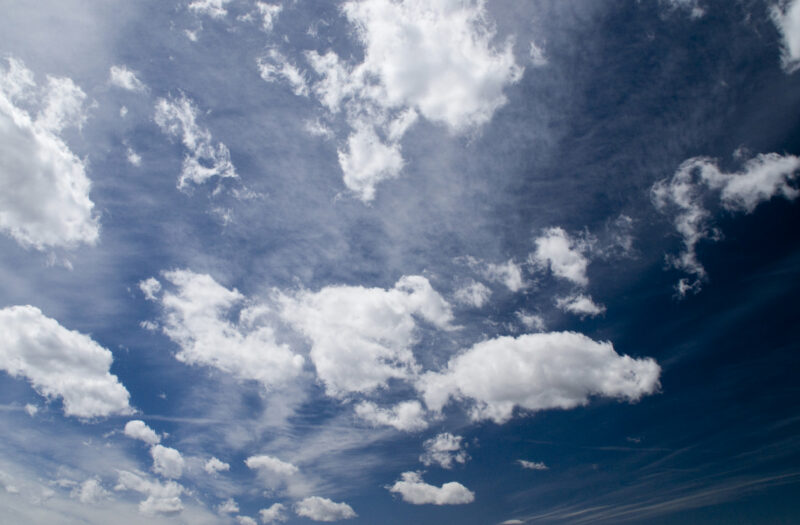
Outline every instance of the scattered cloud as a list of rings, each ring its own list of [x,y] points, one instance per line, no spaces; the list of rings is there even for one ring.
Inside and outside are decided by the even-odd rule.
[[[288,477],[298,473],[299,469],[294,465],[271,456],[265,455],[257,455],[246,458],[245,463],[248,468],[259,471],[266,474],[281,477]]]
[[[150,445],[155,445],[160,442],[160,438],[156,432],[140,420],[132,420],[127,422],[124,428],[124,435],[131,438],[140,440]]]
[[[401,431],[410,432],[422,430],[428,427],[428,423],[425,417],[425,410],[419,401],[414,400],[410,401],[401,402],[388,409],[381,408],[371,402],[366,401],[362,402],[355,407],[356,414],[362,419],[376,426],[380,425],[385,426],[389,426]]]
[[[660,367],[651,359],[636,359],[616,353],[611,343],[595,341],[584,335],[572,332],[524,334],[518,337],[500,337],[481,342],[450,360],[446,368],[440,372],[428,372],[421,376],[417,386],[430,410],[439,411],[453,398],[471,400],[473,404],[471,412],[473,420],[489,419],[501,424],[511,418],[515,407],[530,411],[535,411],[554,408],[568,409],[587,404],[591,396],[613,397],[633,401],[656,391],[659,386]]]
[[[535,239],[536,250],[530,254],[530,261],[534,266],[544,269],[549,268],[554,275],[560,278],[565,279],[579,286],[587,286],[589,282],[587,275],[587,267],[589,263],[586,253],[591,248],[591,243],[586,240],[573,238],[563,229],[559,227],[553,227],[545,230],[542,235]]]
[[[136,76],[135,72],[131,71],[124,65],[119,66],[115,65],[110,68],[109,77],[109,82],[115,86],[127,90],[137,92],[147,92],[147,86]]]
[[[246,516],[237,516],[236,518],[237,522],[241,525],[257,525],[257,523],[253,518]]]
[[[347,150],[338,150],[338,158],[344,177],[344,184],[363,201],[368,202],[373,200],[375,196],[375,189],[378,183],[384,180],[397,177],[402,169],[404,163],[400,149],[400,145],[396,142],[385,143],[378,137],[373,126],[361,123],[356,126],[355,132],[350,135],[347,142]]]
[[[392,492],[400,494],[404,502],[416,505],[430,504],[439,505],[446,505],[467,504],[474,501],[474,493],[458,482],[448,482],[439,487],[425,483],[418,472],[406,472],[401,474],[401,479],[387,489]]]
[[[95,478],[90,478],[85,481],[73,489],[70,495],[84,504],[96,504],[110,497],[110,493],[106,490],[103,487],[99,480]]]
[[[772,18],[782,36],[783,42],[782,58],[783,62],[783,66],[787,73],[792,73],[796,71],[800,68],[800,0],[785,0],[773,5],[771,11]]]
[[[534,42],[530,42],[530,47],[529,51],[530,59],[531,64],[535,67],[542,67],[548,65],[548,60],[543,49],[538,45]]]
[[[309,96],[309,88],[304,73],[293,64],[283,55],[275,49],[271,49],[263,56],[258,59],[257,63],[260,75],[263,80],[267,82],[274,82],[280,79],[285,80],[291,87],[295,95],[300,96]]]
[[[182,477],[185,462],[180,452],[176,449],[156,444],[150,448],[150,453],[153,459],[153,471],[162,476],[168,478],[176,479]]]
[[[151,276],[150,278],[140,281],[138,286],[144,295],[147,300],[154,301],[158,300],[157,295],[161,290],[162,287],[160,282],[156,279]]]
[[[287,521],[288,517],[286,513],[287,510],[284,504],[279,503],[275,503],[268,508],[259,510],[259,515],[261,522],[266,525],[274,523],[283,522]]]
[[[233,498],[229,498],[223,502],[216,507],[217,512],[221,514],[234,514],[239,512],[240,510],[239,506]]]
[[[119,471],[118,483],[115,487],[116,491],[128,490],[137,492],[147,497],[139,503],[139,510],[143,515],[152,516],[158,514],[175,514],[184,509],[180,497],[184,491],[184,487],[173,481],[161,482],[147,478],[144,474],[127,471]]]
[[[437,464],[446,469],[451,469],[455,463],[465,464],[469,457],[462,443],[463,437],[455,435],[445,432],[427,440],[422,444],[425,451],[420,457],[420,461],[427,466]]]
[[[205,15],[215,18],[224,18],[228,14],[225,6],[232,1],[230,0],[194,0],[189,4],[188,8],[198,14]]]
[[[518,462],[522,468],[532,470],[547,470],[550,468],[542,462],[534,462],[526,460],[520,459],[516,461]]]
[[[460,303],[478,308],[480,308],[487,303],[491,294],[491,290],[482,283],[473,281],[463,287],[458,289],[454,294],[454,299]]]
[[[203,468],[207,473],[212,474],[223,471],[229,471],[231,466],[227,463],[222,461],[215,457],[212,457],[205,463]]]
[[[556,298],[556,304],[558,308],[564,311],[572,313],[582,318],[589,317],[594,317],[605,313],[606,306],[595,303],[591,297],[587,295],[578,293],[562,297]]]
[[[132,412],[129,402],[129,393],[116,376],[109,372],[113,359],[112,353],[84,334],[66,329],[56,321],[45,316],[38,308],[31,306],[15,306],[0,309],[0,333],[4,333],[0,348],[0,367],[14,377],[26,377],[38,393],[48,398],[59,397],[63,399],[63,407],[65,415],[83,418],[105,417],[114,414],[128,414]]]
[[[315,521],[329,522],[358,517],[355,511],[347,504],[342,502],[338,503],[326,498],[315,496],[311,496],[303,499],[295,504],[295,511],[298,516],[305,517]]]
[[[545,321],[540,315],[520,310],[515,313],[516,316],[520,323],[529,331],[544,331],[546,327]]]
[[[262,21],[262,29],[267,32],[272,31],[275,21],[282,10],[282,5],[276,4],[271,4],[259,1],[255,4]]]
[[[516,292],[526,287],[527,285],[523,277],[521,266],[512,260],[508,260],[507,262],[498,264],[492,263],[488,263],[483,270],[484,276],[491,281],[503,283],[511,292]]]
[[[46,87],[37,88],[32,72],[19,60],[8,58],[8,69],[0,67],[0,184],[5,189],[0,194],[0,229],[25,247],[33,247],[40,250],[50,247],[73,248],[80,244],[95,244],[99,238],[100,226],[89,195],[91,183],[86,174],[87,168],[86,162],[73,153],[61,137],[61,132],[69,127],[80,128],[86,119],[85,94],[70,78],[49,77]],[[31,103],[40,110],[34,117],[16,103]]]

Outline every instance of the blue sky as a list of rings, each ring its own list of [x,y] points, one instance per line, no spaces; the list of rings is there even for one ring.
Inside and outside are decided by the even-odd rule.
[[[342,2],[219,0],[111,2],[71,1],[3,2],[0,29],[0,499],[8,523],[407,523],[791,523],[800,519],[795,497],[800,477],[796,376],[800,366],[797,338],[800,196],[800,0],[505,1],[453,0],[353,0]]]

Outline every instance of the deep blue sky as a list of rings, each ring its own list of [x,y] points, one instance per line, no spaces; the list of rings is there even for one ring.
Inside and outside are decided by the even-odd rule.
[[[303,523],[341,520],[355,524],[646,523],[797,523],[800,464],[798,297],[800,290],[800,209],[795,199],[800,161],[800,0],[482,1],[353,0],[346,2],[220,0],[116,2],[0,2],[0,339],[0,501],[8,523]],[[457,442],[435,454],[435,440]],[[214,472],[212,456],[228,466]]]

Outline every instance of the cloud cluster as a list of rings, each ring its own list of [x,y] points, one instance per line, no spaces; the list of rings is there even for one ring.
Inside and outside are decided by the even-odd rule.
[[[704,239],[715,240],[721,235],[713,226],[710,212],[706,206],[709,195],[716,193],[723,208],[731,212],[751,213],[759,204],[777,195],[793,201],[800,193],[791,183],[796,180],[800,166],[800,158],[792,155],[761,154],[746,162],[740,171],[733,173],[724,173],[711,158],[695,157],[684,161],[672,177],[658,182],[651,189],[652,201],[659,211],[673,215],[673,223],[683,242],[683,251],[677,256],[668,258],[670,265],[693,276],[693,280],[681,279],[676,287],[679,295],[684,296],[690,291],[699,291],[702,282],[707,276],[705,269],[698,259],[696,251],[698,243]]]
[[[275,503],[268,508],[259,510],[259,516],[262,523],[266,525],[274,523],[283,522],[287,521],[288,517],[286,514],[286,507],[280,503]]]
[[[474,501],[474,493],[458,482],[448,482],[439,487],[425,483],[418,472],[406,472],[401,474],[401,479],[387,489],[391,492],[398,493],[402,497],[403,501],[416,505],[430,504],[439,505],[448,505],[467,504]]]
[[[61,137],[61,132],[70,127],[80,127],[86,119],[85,94],[70,78],[47,77],[47,86],[38,89],[31,71],[20,61],[9,57],[7,69],[0,66],[0,184],[4,188],[0,195],[0,230],[11,236],[21,245],[42,250],[49,247],[61,247],[72,248],[80,244],[94,244],[99,236],[100,227],[89,195],[91,184],[86,174],[86,162],[73,153]],[[23,107],[39,108],[34,116]]]
[[[14,306],[0,309],[0,331],[3,335],[0,345],[0,368],[13,376],[27,378],[39,394],[49,398],[58,397],[63,398],[63,406],[65,415],[83,418],[103,417],[115,414],[127,414],[132,412],[129,402],[129,393],[116,376],[109,372],[113,359],[112,353],[98,344],[89,337],[76,331],[68,330],[33,306]]]
[[[771,11],[772,18],[782,36],[783,42],[783,50],[782,57],[784,69],[789,73],[797,71],[800,67],[800,0],[784,0],[773,5]]]
[[[347,504],[342,502],[338,503],[326,498],[315,496],[311,496],[303,499],[295,504],[295,511],[298,516],[305,517],[315,521],[329,522],[358,517],[355,511]]]
[[[146,497],[140,502],[139,509],[142,514],[148,515],[177,513],[184,509],[180,497],[185,490],[183,486],[173,481],[161,482],[147,478],[145,475],[124,470],[119,472],[118,483],[114,489],[118,491],[128,490],[138,492]]]
[[[458,436],[445,432],[427,440],[423,444],[424,452],[420,457],[420,461],[426,466],[437,464],[446,469],[451,469],[455,463],[464,464],[469,458],[467,453],[462,444],[463,436]]]
[[[410,432],[424,430],[429,425],[425,417],[426,411],[418,400],[401,402],[388,409],[379,407],[374,403],[368,401],[364,401],[354,407],[356,414],[361,418],[375,426],[389,426],[401,431]]]

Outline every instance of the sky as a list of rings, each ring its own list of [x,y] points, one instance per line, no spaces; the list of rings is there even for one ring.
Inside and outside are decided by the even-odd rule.
[[[798,523],[800,466],[798,296],[800,284],[800,0],[348,0],[2,1],[0,29],[0,497],[4,523],[125,524],[391,524]]]

